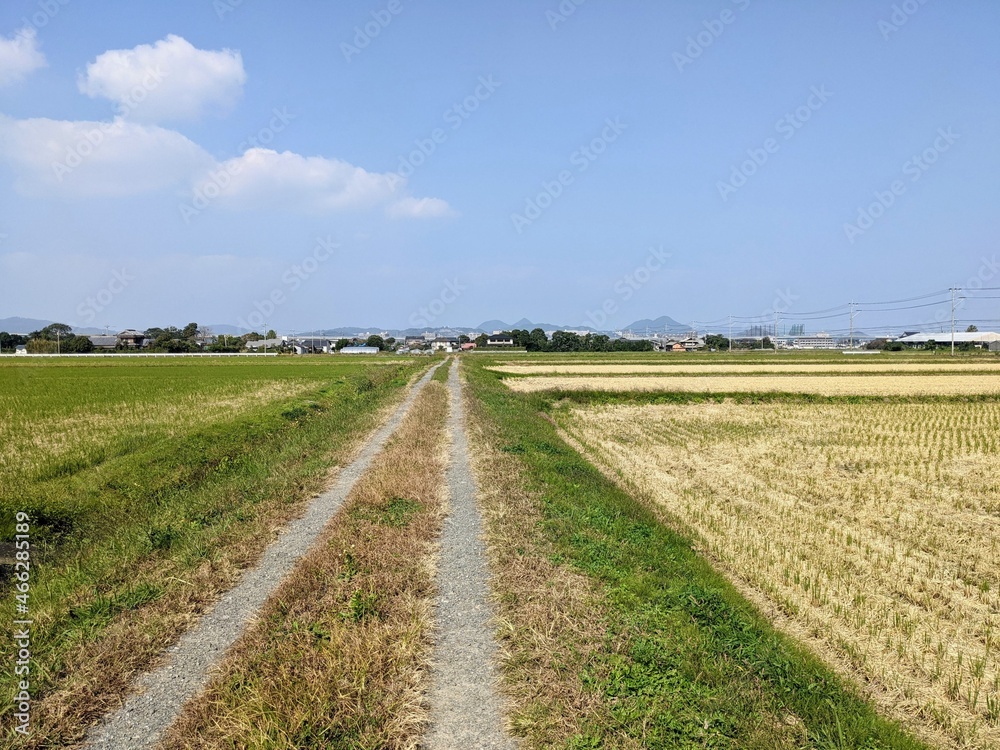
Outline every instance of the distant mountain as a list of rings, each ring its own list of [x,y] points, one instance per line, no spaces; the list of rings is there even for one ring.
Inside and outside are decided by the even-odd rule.
[[[587,326],[570,326],[541,322],[537,323],[523,317],[522,319],[513,324],[508,324],[500,320],[491,320],[482,322],[477,329],[487,333],[491,333],[495,330],[504,330],[509,331],[517,329],[530,331],[536,328],[541,328],[546,331],[561,330],[594,330]]]
[[[27,334],[50,325],[53,321],[40,320],[17,317],[9,317],[11,318],[0,319],[0,331],[4,331],[14,334]]]
[[[644,333],[648,328],[650,332],[682,333],[686,333],[691,330],[691,326],[686,324],[681,323],[667,316],[662,316],[654,320],[650,319],[644,319],[636,321],[625,327],[621,330],[630,330],[637,334]]]

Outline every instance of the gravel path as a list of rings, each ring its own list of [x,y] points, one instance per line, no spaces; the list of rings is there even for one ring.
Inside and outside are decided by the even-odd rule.
[[[431,667],[431,726],[422,746],[428,750],[514,749],[518,746],[503,729],[503,705],[496,688],[497,678],[495,663],[497,648],[491,624],[493,613],[488,600],[488,571],[482,535],[482,521],[476,500],[476,488],[470,468],[457,361],[452,366],[448,382],[451,399],[449,425],[452,437],[451,460],[447,476],[450,506],[441,541],[441,552],[437,580],[439,596],[435,611],[437,629],[434,656]]]
[[[268,547],[258,566],[246,572],[238,584],[221,598],[214,608],[168,650],[164,665],[138,679],[137,694],[128,699],[124,706],[108,715],[103,723],[90,732],[85,747],[113,750],[134,750],[153,747],[176,718],[185,702],[196,695],[208,682],[212,667],[219,662],[284,577],[307,551],[326,525],[342,505],[346,496],[397,427],[419,392],[431,377],[433,370],[419,381],[393,415],[371,438],[354,461],[340,472],[334,486],[313,501],[303,516],[291,522],[275,542]]]

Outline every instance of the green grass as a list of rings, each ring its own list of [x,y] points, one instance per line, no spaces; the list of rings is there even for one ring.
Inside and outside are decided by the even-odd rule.
[[[48,360],[0,364],[0,429],[9,459],[0,470],[0,542],[12,537],[14,513],[22,510],[31,516],[32,695],[38,701],[70,679],[82,646],[101,640],[108,627],[129,617],[141,621],[147,608],[191,596],[183,593],[193,580],[222,586],[267,543],[270,525],[288,515],[322,485],[331,465],[346,458],[352,443],[376,425],[382,409],[401,396],[402,387],[425,363],[402,360],[379,364],[318,358],[253,360]],[[140,628],[155,654],[157,638],[179,626],[162,612]],[[0,672],[0,698],[8,702],[14,688],[12,669]],[[12,601],[10,581],[0,582],[0,596]],[[0,650],[3,659],[11,658],[10,639],[4,637]]]
[[[644,504],[625,493],[561,440],[554,425],[542,415],[551,408],[546,396],[514,394],[504,387],[496,374],[482,369],[491,359],[472,358],[466,370],[471,389],[498,431],[501,448],[523,462],[528,489],[540,497],[544,533],[556,550],[556,562],[572,566],[597,581],[608,603],[607,642],[581,677],[587,689],[600,695],[606,708],[601,724],[586,727],[569,744],[569,748],[628,747],[625,737],[646,747],[695,748],[924,748],[896,724],[879,716],[859,694],[810,653],[774,629],[719,573],[693,551],[690,539],[663,525]]]

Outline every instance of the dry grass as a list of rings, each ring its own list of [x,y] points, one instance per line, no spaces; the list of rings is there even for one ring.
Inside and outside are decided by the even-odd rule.
[[[507,380],[508,387],[517,392],[531,392],[555,390],[573,391],[638,392],[747,393],[797,393],[833,396],[866,395],[882,396],[989,395],[1000,394],[1000,374],[976,375],[943,374],[939,375],[847,375],[838,377],[824,376],[700,376],[678,377],[649,376],[629,377],[571,376],[527,377]]]
[[[592,654],[607,647],[605,618],[608,605],[595,583],[569,566],[553,563],[553,549],[540,530],[539,498],[525,490],[527,469],[515,455],[503,451],[496,427],[484,413],[482,405],[465,389],[471,464],[477,479],[496,604],[502,651],[503,687],[514,732],[532,749],[560,746],[588,726],[608,722],[607,707],[599,691],[585,690],[581,679]],[[633,747],[625,738],[617,747]]]
[[[637,363],[585,364],[581,363],[565,364],[552,363],[544,364],[510,364],[487,368],[498,372],[519,375],[572,375],[709,374],[790,373],[813,374],[818,373],[849,374],[953,372],[1000,372],[1000,360],[973,360],[941,361],[933,363],[905,361],[899,362],[877,360],[861,363],[829,363],[823,364],[806,362],[777,364],[763,363],[758,360],[741,363],[712,364],[708,363],[688,364],[675,360],[671,363],[649,364]]]
[[[345,506],[308,555],[265,605],[259,621],[242,636],[205,693],[189,704],[162,748],[416,748],[428,716],[423,697],[430,646],[435,553],[445,506],[444,470],[447,463],[445,425],[448,393],[440,383],[429,383],[396,433],[353,490]]]
[[[986,749],[1000,746],[1000,662],[997,657],[1000,596],[1000,407],[999,403],[727,404],[608,406],[572,410],[565,419],[570,434],[604,469],[693,532],[705,553],[786,630],[806,641],[843,672],[867,686],[883,709],[942,746]]]

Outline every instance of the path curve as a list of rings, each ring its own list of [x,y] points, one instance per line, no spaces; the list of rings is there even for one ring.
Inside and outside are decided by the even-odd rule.
[[[214,607],[206,614],[168,650],[165,663],[138,679],[135,694],[120,708],[110,713],[89,735],[84,747],[103,750],[140,750],[154,747],[179,714],[184,704],[207,685],[213,668],[223,657],[264,603],[313,543],[340,508],[348,494],[400,423],[418,394],[434,374],[436,366],[421,378],[386,423],[375,432],[353,462],[341,470],[334,485],[311,502],[302,516],[292,521],[265,552],[257,566],[247,571],[236,586],[221,597]]]
[[[436,634],[434,654],[431,665],[431,687],[430,691],[431,725],[423,744],[425,750],[514,750],[517,746],[503,728],[503,703],[497,689],[496,659],[498,651],[492,628],[493,611],[490,604],[485,546],[482,540],[483,526],[469,457],[457,360],[449,372],[451,453],[447,479],[449,494],[449,513],[443,530],[437,578],[438,600],[435,608]]]

